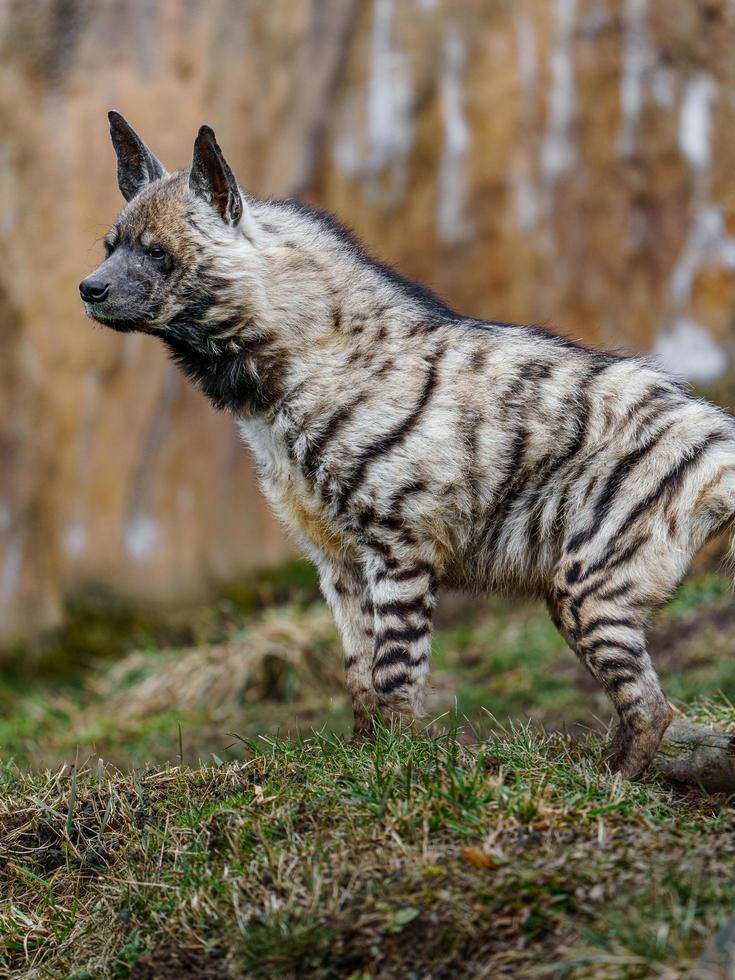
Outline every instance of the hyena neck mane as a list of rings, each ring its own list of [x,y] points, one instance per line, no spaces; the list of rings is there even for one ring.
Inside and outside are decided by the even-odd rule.
[[[419,335],[440,324],[464,319],[425,287],[400,275],[392,268],[367,254],[352,233],[328,214],[293,201],[260,201],[248,198],[249,234],[212,247],[202,246],[203,257],[187,292],[187,299],[168,326],[164,340],[178,366],[216,407],[244,417],[282,406],[306,383],[316,387],[340,386],[335,376],[358,370],[379,374],[387,353],[399,351],[404,344],[415,348]]]

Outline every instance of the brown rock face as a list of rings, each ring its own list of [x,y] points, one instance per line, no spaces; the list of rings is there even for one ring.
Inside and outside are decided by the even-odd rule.
[[[700,378],[716,376],[727,364],[735,286],[735,85],[735,7],[724,0],[548,0],[366,0],[142,1],[134,0],[10,0],[0,8],[0,570],[0,635],[7,637],[54,625],[66,592],[101,582],[124,594],[170,598],[196,594],[213,582],[284,556],[287,546],[257,491],[252,468],[230,422],[190,389],[150,338],[110,334],[84,320],[76,284],[100,259],[99,239],[120,207],[104,112],[113,105],[123,111],[169,168],[186,164],[198,124],[210,121],[242,184],[258,194],[299,194],[340,214],[377,253],[430,284],[462,310],[491,318],[541,322],[597,344],[656,350],[670,367]]]

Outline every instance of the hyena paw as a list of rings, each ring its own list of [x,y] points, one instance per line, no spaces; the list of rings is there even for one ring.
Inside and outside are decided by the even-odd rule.
[[[379,716],[376,706],[357,705],[353,705],[354,724],[353,725],[353,741],[363,741],[372,738],[374,734],[377,720]]]
[[[652,761],[659,746],[661,739],[673,716],[672,708],[667,704],[658,706],[645,717],[636,718],[634,722],[620,723],[602,761],[614,773],[618,773],[625,778],[633,779],[643,774]]]
[[[624,778],[632,780],[643,774],[650,764],[655,753],[655,748],[645,750],[638,744],[628,744],[621,747],[614,740],[603,757],[603,762],[607,769],[614,774],[619,774]]]
[[[355,720],[352,729],[352,736],[354,741],[372,738],[376,728],[381,722],[381,715],[380,708],[368,698],[353,699],[352,706],[352,713]]]
[[[353,699],[353,740],[362,740],[374,737],[376,730],[383,728],[395,730],[408,730],[414,726],[418,713],[408,699],[396,692],[392,697],[373,702],[363,697],[359,701]]]
[[[395,731],[401,730],[405,731],[413,728],[415,721],[414,716],[404,713],[378,709],[371,713],[362,713],[355,715],[351,741],[357,743],[368,741],[374,738],[379,729],[387,729]]]

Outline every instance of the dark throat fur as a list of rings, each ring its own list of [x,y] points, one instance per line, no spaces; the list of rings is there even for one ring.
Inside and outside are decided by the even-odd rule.
[[[279,398],[280,387],[274,365],[268,355],[268,339],[223,341],[205,337],[195,339],[192,330],[187,337],[171,333],[163,339],[173,359],[189,380],[201,390],[217,409],[236,413],[265,411]]]

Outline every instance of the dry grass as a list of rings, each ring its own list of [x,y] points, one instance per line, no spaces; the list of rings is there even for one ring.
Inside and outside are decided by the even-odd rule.
[[[203,708],[224,712],[245,703],[289,700],[298,684],[301,696],[317,695],[321,697],[343,693],[343,687],[338,667],[336,633],[331,616],[321,605],[303,613],[287,607],[270,611],[248,629],[240,630],[226,642],[180,650],[166,650],[160,653],[133,652],[97,678],[91,690],[117,718],[146,718],[176,705],[182,712]]]

